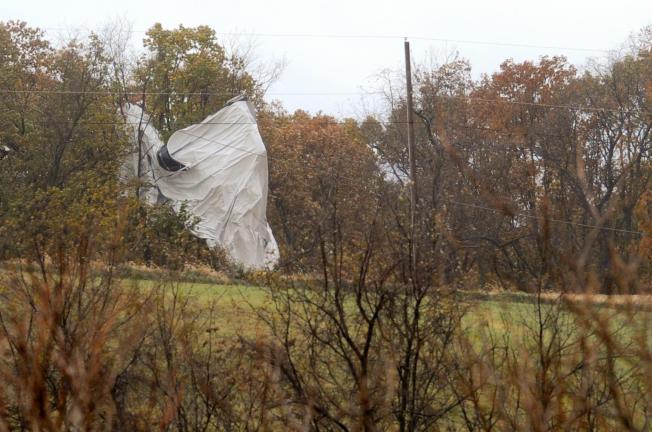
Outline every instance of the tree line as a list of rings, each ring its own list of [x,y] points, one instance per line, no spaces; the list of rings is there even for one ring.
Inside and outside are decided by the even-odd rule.
[[[568,293],[643,294],[649,287],[651,258],[652,32],[644,28],[626,53],[580,72],[561,56],[517,63],[507,59],[496,73],[473,80],[468,62],[459,58],[434,67],[417,66],[415,74],[417,218],[412,227],[409,212],[406,102],[401,83],[386,75],[385,111],[358,121],[286,109],[263,98],[269,82],[253,73],[248,56],[225,50],[210,27],[164,29],[157,23],[146,34],[141,55],[127,56],[128,39],[119,32],[102,32],[55,46],[39,30],[19,22],[0,23],[0,257],[5,265],[0,296],[0,374],[8,386],[0,391],[0,430],[309,430],[313,431],[526,430],[645,430],[649,425],[651,371],[646,319],[632,303],[617,309],[595,307]],[[268,217],[280,245],[282,260],[277,271],[242,274],[265,291],[269,305],[254,310],[266,330],[265,337],[220,334],[216,304],[193,301],[178,283],[178,271],[194,263],[230,270],[228,258],[190,235],[191,217],[164,204],[150,206],[139,200],[145,182],[124,174],[125,159],[141,154],[141,139],[131,137],[120,111],[125,102],[143,105],[163,138],[219,109],[239,92],[248,95],[258,109],[259,126],[268,150],[270,177]],[[473,327],[468,321],[476,306],[472,296],[496,289],[524,291],[529,306],[518,316]],[[155,266],[173,272],[152,287],[131,283],[119,271],[127,261]]]

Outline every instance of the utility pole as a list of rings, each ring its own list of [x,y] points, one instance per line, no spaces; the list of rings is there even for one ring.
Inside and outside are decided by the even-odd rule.
[[[404,42],[406,78],[407,102],[408,149],[408,153],[410,168],[410,214],[411,224],[410,228],[411,234],[411,263],[414,280],[416,278],[417,249],[416,230],[416,217],[417,195],[416,167],[415,156],[415,138],[413,112],[413,103],[411,71],[410,48],[409,42],[407,38]]]

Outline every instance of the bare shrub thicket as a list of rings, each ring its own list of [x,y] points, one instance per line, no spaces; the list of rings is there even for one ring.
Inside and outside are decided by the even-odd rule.
[[[139,286],[136,282],[117,278],[114,254],[96,250],[92,230],[74,247],[70,245],[37,271],[23,262],[15,263],[3,271],[0,313],[0,374],[3,384],[0,394],[0,430],[17,430],[238,430],[261,427],[261,404],[264,394],[265,375],[258,370],[256,353],[236,338],[223,337],[219,332],[214,305],[198,302],[170,276]]]
[[[411,268],[410,238],[397,239],[393,225],[406,221],[378,190],[378,201],[361,242],[340,236],[353,221],[336,213],[337,204],[324,205],[320,246],[324,276],[317,282],[293,282],[275,277],[264,281],[270,288],[273,309],[259,313],[271,330],[271,338],[264,343],[263,356],[276,371],[273,382],[285,402],[275,415],[299,430],[547,430],[646,430],[649,417],[649,349],[647,304],[634,304],[642,297],[599,297],[607,282],[587,266],[591,243],[602,236],[600,226],[594,227],[583,247],[586,255],[575,256],[551,246],[551,230],[556,229],[542,213],[539,229],[534,231],[544,262],[522,287],[515,278],[514,290],[526,290],[526,294],[513,299],[477,302],[472,293],[464,295],[465,282],[448,279],[439,265],[447,259],[428,246],[424,232],[416,269]],[[637,274],[638,254],[629,263],[612,250],[611,280],[620,293],[645,293]],[[451,164],[457,163],[454,149],[443,149]],[[432,230],[433,235],[454,241],[450,233]]]
[[[0,85],[16,91],[3,98],[2,139],[10,150],[1,157],[0,196],[0,255],[13,260],[0,272],[0,430],[355,431],[474,431],[649,430],[652,406],[652,352],[648,293],[651,255],[650,77],[649,46],[642,42],[636,52],[582,77],[562,58],[542,58],[538,64],[505,62],[497,74],[474,83],[467,62],[457,61],[417,73],[417,213],[413,227],[409,213],[404,99],[390,98],[388,121],[339,122],[327,116],[267,110],[260,119],[272,156],[270,213],[285,259],[279,272],[248,275],[266,291],[266,305],[251,311],[250,319],[264,324],[264,335],[228,333],[219,298],[201,298],[179,280],[177,271],[190,261],[217,260],[188,234],[185,218],[138,203],[116,176],[128,144],[111,97],[101,91],[116,85],[100,39],[53,50],[39,32],[17,23],[0,26],[0,43],[7,47]],[[227,61],[210,28],[164,30],[159,24],[149,31],[145,47],[153,54],[135,68],[134,86],[161,96],[146,102],[165,135],[221,106],[223,100],[202,95],[224,87],[261,93],[252,78]],[[166,268],[160,281],[141,283],[119,277],[118,266],[135,257]],[[214,62],[208,67],[226,73],[226,83],[215,83],[187,49],[196,39]],[[71,88],[93,88],[94,93],[75,93]],[[41,127],[42,109],[52,114]],[[29,82],[43,93],[26,92]],[[207,80],[185,79],[199,74]]]
[[[417,109],[420,120],[417,171],[419,200],[416,229],[411,230],[407,210],[404,100],[393,100],[391,122],[362,124],[362,131],[396,181],[365,188],[366,194],[375,198],[351,214],[347,201],[335,193],[312,197],[309,228],[321,276],[316,284],[269,280],[274,309],[261,315],[273,332],[266,355],[278,372],[276,384],[288,403],[278,415],[300,428],[314,430],[647,430],[649,426],[649,314],[645,297],[628,297],[648,292],[650,210],[646,192],[650,185],[649,60],[640,53],[616,61],[592,75],[579,77],[563,58],[543,58],[539,64],[505,62],[500,72],[480,83],[471,82],[466,62],[454,62],[420,75]],[[506,301],[475,302],[471,291],[481,285],[526,293]],[[334,189],[357,191],[358,186],[333,175]],[[579,113],[553,106],[581,101],[589,106]],[[618,109],[592,107],[598,101]],[[417,242],[418,256],[411,256],[412,242]],[[625,297],[600,297],[604,292]]]
[[[565,265],[544,270],[532,283],[536,290],[522,300],[530,303],[497,305],[501,317],[484,320],[478,309],[484,307],[439,279],[414,276],[408,238],[401,241],[389,228],[407,215],[395,213],[379,183],[370,220],[339,218],[334,202],[325,203],[320,246],[324,277],[318,281],[294,281],[278,275],[262,275],[269,289],[270,305],[258,311],[259,319],[268,324],[269,334],[259,340],[221,334],[219,309],[215,304],[197,301],[184,287],[170,281],[141,287],[115,277],[119,235],[98,249],[93,229],[80,232],[75,241],[49,245],[50,254],[35,261],[38,272],[16,269],[3,275],[2,332],[2,426],[9,430],[352,430],[645,430],[649,414],[650,355],[647,314],[636,304],[599,305],[573,293],[601,292],[600,280],[577,260],[557,257]],[[623,292],[640,292],[634,264],[613,256],[612,278]],[[351,223],[368,227],[361,238],[341,236]],[[437,257],[423,248],[416,266],[436,266]],[[549,286],[564,288],[567,292],[550,294]]]

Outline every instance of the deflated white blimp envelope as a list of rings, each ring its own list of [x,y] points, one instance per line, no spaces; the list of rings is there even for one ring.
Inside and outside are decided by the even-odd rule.
[[[150,167],[149,172],[141,172],[142,176],[152,180],[162,196],[171,201],[178,211],[183,204],[189,213],[198,220],[193,230],[198,237],[205,239],[210,247],[222,247],[232,259],[246,268],[271,268],[279,261],[278,245],[266,220],[266,208],[268,188],[268,169],[266,148],[259,133],[253,107],[245,99],[236,99],[219,111],[198,124],[176,131],[163,146],[151,126],[141,126],[141,136],[147,138],[143,144],[145,156],[142,163]],[[137,121],[141,124],[148,122],[140,109],[131,104],[126,111],[130,123]]]

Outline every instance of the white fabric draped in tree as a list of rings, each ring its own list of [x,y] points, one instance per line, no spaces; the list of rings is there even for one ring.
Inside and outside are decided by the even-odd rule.
[[[268,188],[268,170],[266,149],[259,133],[253,108],[247,101],[237,100],[199,123],[177,131],[169,139],[166,146],[170,158],[184,166],[177,171],[168,171],[169,166],[156,155],[165,147],[158,134],[141,108],[133,104],[125,107],[127,122],[133,126],[136,139],[141,132],[141,169],[138,171],[138,153],[134,154],[133,171],[152,186],[143,190],[141,196],[151,203],[170,200],[177,211],[183,207],[198,220],[193,229],[197,236],[206,240],[209,246],[223,248],[233,260],[247,268],[270,268],[278,262],[279,254],[278,247],[266,218],[266,208]]]

